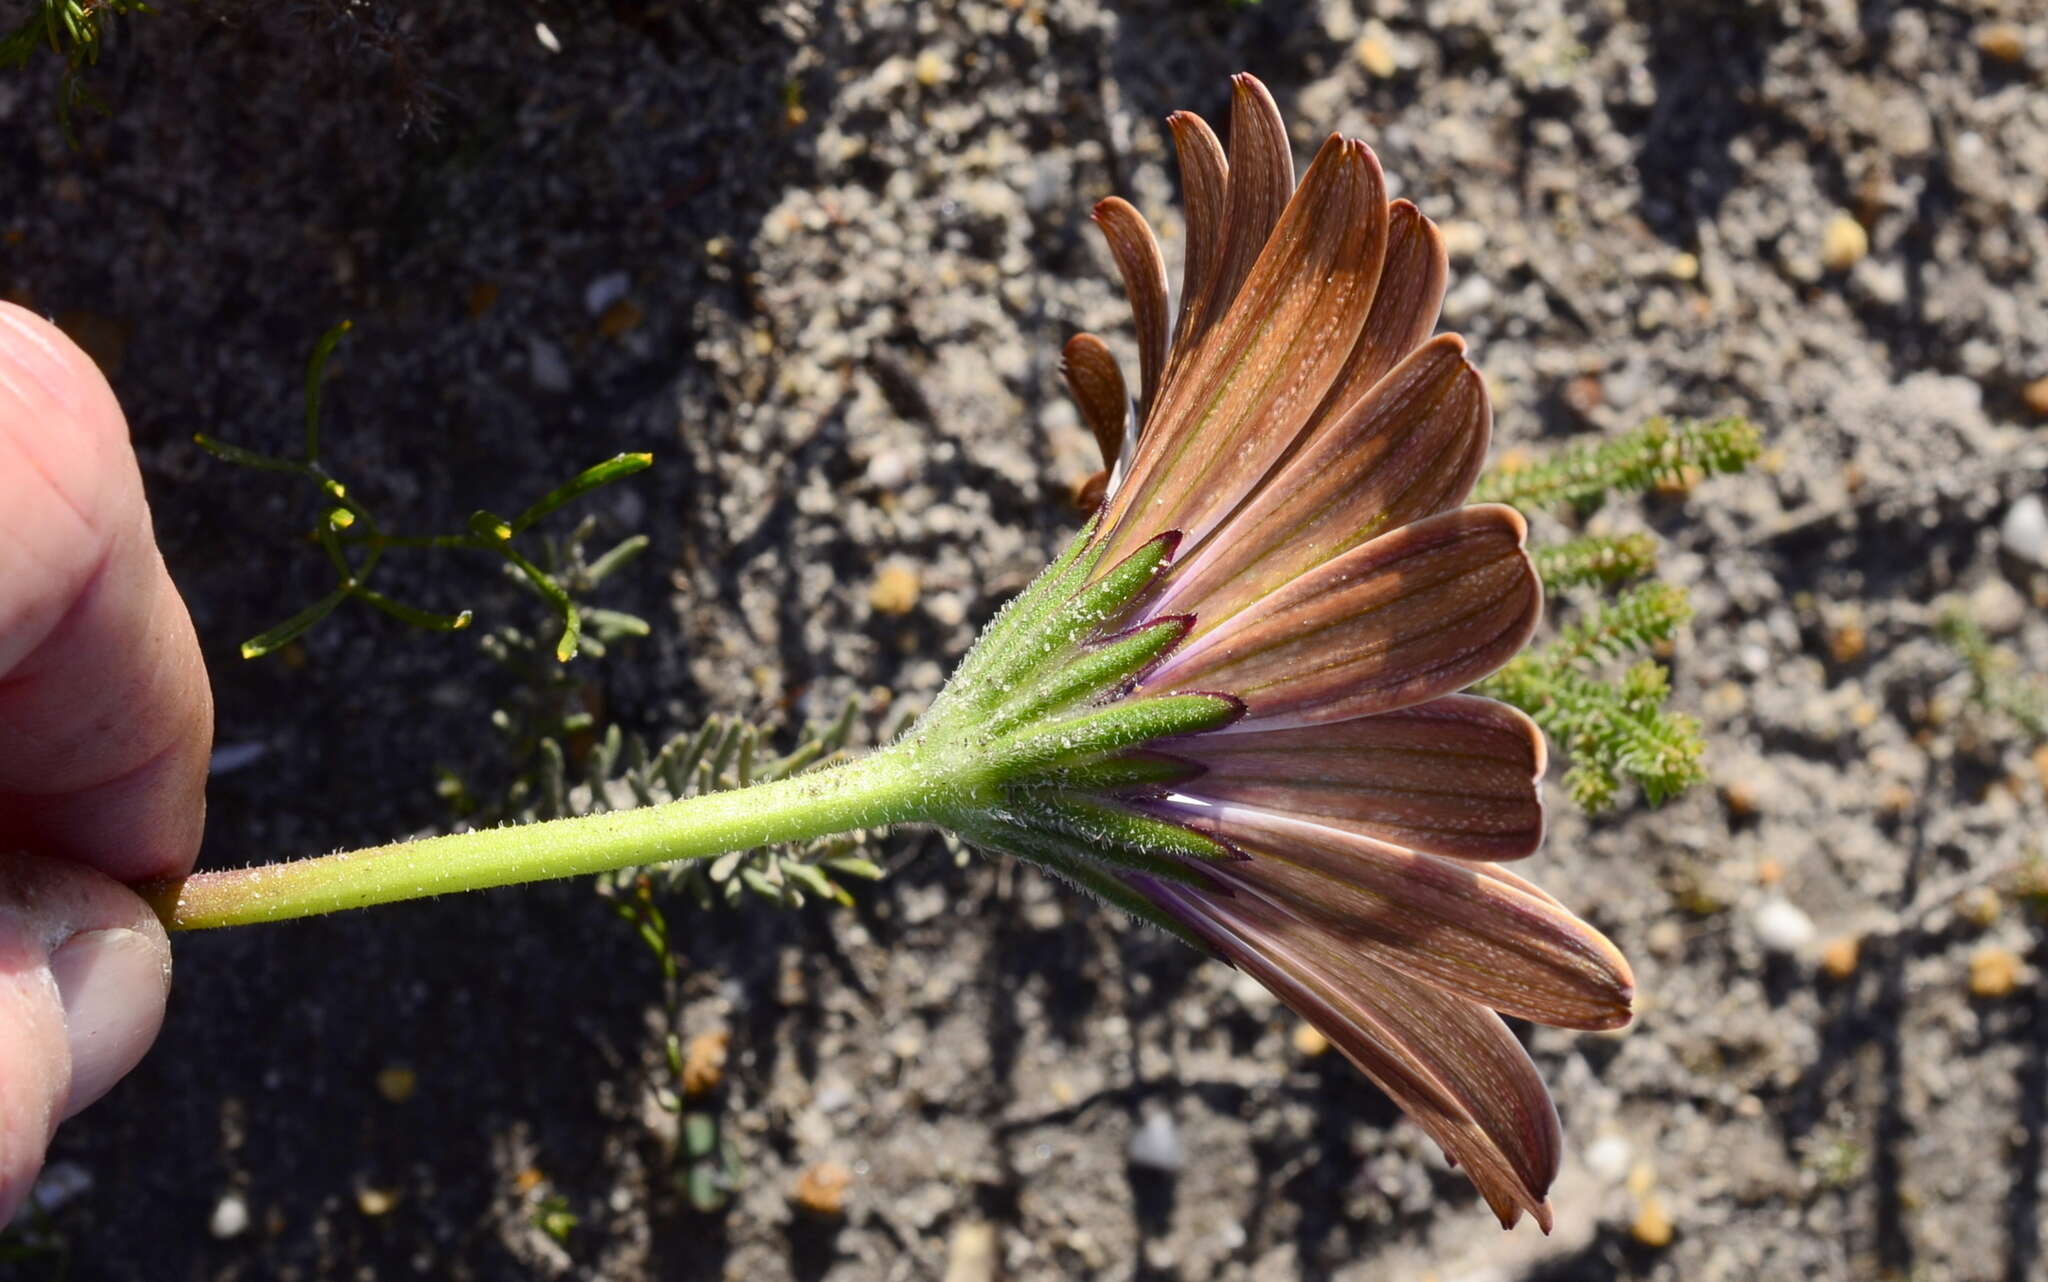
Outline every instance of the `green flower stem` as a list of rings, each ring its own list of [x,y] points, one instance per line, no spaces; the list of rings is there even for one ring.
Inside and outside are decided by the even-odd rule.
[[[712,856],[769,843],[795,841],[926,818],[940,794],[914,741],[848,763],[777,781],[639,809],[455,834],[252,868],[204,873],[138,888],[170,930],[191,930],[291,919],[434,895],[595,873],[643,864]]]

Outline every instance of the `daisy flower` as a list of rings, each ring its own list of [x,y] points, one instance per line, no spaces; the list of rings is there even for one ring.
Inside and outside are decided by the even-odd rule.
[[[1613,1029],[1629,1021],[1633,982],[1625,959],[1602,935],[1503,864],[1534,852],[1542,838],[1542,732],[1515,708],[1456,692],[1506,663],[1532,635],[1543,601],[1517,512],[1498,505],[1462,506],[1487,452],[1491,419],[1484,385],[1456,334],[1431,337],[1448,273],[1440,235],[1410,202],[1388,200],[1379,163],[1364,142],[1332,135],[1296,186],[1287,136],[1273,100],[1255,78],[1236,77],[1228,152],[1197,115],[1172,115],[1188,219],[1181,299],[1170,309],[1163,254],[1141,214],[1115,197],[1094,210],[1130,297],[1140,366],[1135,397],[1104,342],[1084,333],[1066,345],[1063,373],[1110,466],[1086,487],[1098,510],[1073,546],[995,622],[919,728],[935,742],[966,736],[989,765],[973,798],[936,816],[978,845],[1023,857],[1173,931],[1258,980],[1322,1032],[1444,1148],[1509,1227],[1526,1211],[1547,1229],[1562,1139],[1548,1090],[1500,1014],[1573,1029]]]

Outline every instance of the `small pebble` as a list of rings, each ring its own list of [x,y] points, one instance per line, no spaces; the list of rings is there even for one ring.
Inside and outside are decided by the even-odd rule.
[[[1647,1197],[1656,1184],[1656,1169],[1649,1161],[1638,1161],[1630,1168],[1626,1178],[1626,1188],[1630,1195],[1638,1200]]]
[[[1645,1246],[1661,1249],[1669,1245],[1674,1237],[1674,1226],[1662,1198],[1653,1194],[1643,1199],[1631,1224],[1630,1233],[1635,1240]]]
[[[1962,920],[1979,929],[1987,928],[1996,922],[2001,913],[2002,905],[1998,893],[1989,886],[1979,886],[1966,891],[1959,896],[1954,906],[1955,911]]]
[[[1306,1058],[1313,1058],[1322,1054],[1330,1048],[1329,1038],[1311,1023],[1304,1021],[1295,1026],[1292,1036],[1292,1044],[1297,1053]]]
[[[1645,942],[1652,954],[1665,959],[1675,955],[1684,947],[1685,935],[1683,928],[1676,921],[1660,920],[1651,925],[1646,933]]]
[[[1757,907],[1751,915],[1750,924],[1758,940],[1767,949],[1778,954],[1795,954],[1803,951],[1812,944],[1817,931],[1810,917],[1787,899],[1773,896]]]
[[[1632,1145],[1622,1136],[1607,1136],[1593,1142],[1584,1152],[1584,1159],[1588,1168],[1603,1181],[1610,1184],[1619,1184],[1627,1175],[1633,1154]]]
[[[1372,77],[1383,79],[1393,76],[1399,68],[1390,32],[1383,23],[1375,20],[1367,23],[1363,34],[1355,45],[1354,52],[1359,65]]]
[[[376,1076],[375,1083],[378,1094],[387,1101],[394,1104],[403,1103],[413,1095],[417,1086],[416,1073],[408,1067],[393,1065],[380,1070]]]
[[[1128,1143],[1127,1158],[1132,1165],[1169,1173],[1179,1172],[1185,1161],[1185,1152],[1171,1113],[1160,1110],[1149,1114]]]
[[[2001,63],[2016,64],[2023,59],[2026,51],[2024,33],[2017,25],[2009,23],[1993,23],[1981,27],[1976,31],[1975,40],[1978,49],[1985,56]]]
[[[877,574],[870,588],[869,597],[870,606],[878,614],[897,616],[906,614],[916,607],[921,591],[921,583],[916,571],[904,565],[892,563],[883,567]]]
[[[45,1214],[52,1214],[93,1188],[95,1181],[90,1172],[76,1162],[56,1161],[45,1166],[30,1191],[27,1203]]]
[[[1852,934],[1831,939],[1821,949],[1819,961],[1821,970],[1831,979],[1838,981],[1846,980],[1853,975],[1857,968],[1860,956],[1860,939]]]
[[[2029,494],[2016,501],[2008,510],[2000,525],[2001,543],[2008,553],[2035,566],[2048,566],[2048,509],[2037,495]]]
[[[952,65],[945,57],[935,51],[927,50],[920,53],[914,62],[913,75],[920,85],[927,88],[934,87],[950,79],[953,73]]]
[[[943,1282],[993,1282],[997,1275],[998,1255],[998,1237],[994,1226],[985,1222],[974,1221],[961,1224],[953,1230],[948,1243],[946,1269]]]
[[[827,1160],[808,1167],[799,1175],[792,1189],[791,1200],[801,1209],[822,1217],[837,1218],[844,1214],[846,1196],[852,1181],[852,1172],[841,1162]]]
[[[2021,390],[2022,400],[2033,414],[2039,417],[2048,418],[2048,376],[2028,382]]]
[[[684,1094],[692,1097],[704,1095],[717,1088],[722,1080],[730,1037],[727,1031],[719,1030],[696,1035],[688,1044],[683,1059],[682,1085]]]
[[[886,449],[879,452],[870,459],[866,467],[864,479],[867,484],[885,491],[900,490],[910,482],[915,473],[915,462],[904,450]]]
[[[1454,260],[1470,259],[1476,255],[1486,244],[1486,232],[1483,224],[1470,220],[1448,220],[1439,227],[1447,255]]]
[[[1901,815],[1912,809],[1916,799],[1914,791],[1904,783],[1892,782],[1883,786],[1880,790],[1878,800],[1878,807],[1881,813],[1891,816]]]
[[[1849,621],[1830,629],[1827,636],[1827,644],[1830,657],[1837,665],[1851,663],[1863,656],[1867,649],[1867,633],[1860,623]]]
[[[398,1202],[398,1196],[395,1191],[375,1188],[364,1188],[357,1191],[357,1201],[360,1212],[366,1217],[375,1218],[385,1215],[395,1208]]]
[[[583,300],[586,309],[593,317],[601,315],[607,309],[625,297],[631,286],[630,273],[620,271],[599,276],[589,282],[584,291]]]
[[[927,612],[934,622],[945,627],[956,627],[967,620],[967,602],[959,592],[943,592],[934,595],[927,601]]]
[[[268,753],[268,746],[261,740],[250,740],[220,744],[214,748],[210,758],[208,772],[210,776],[221,776],[237,772],[257,763]]]
[[[220,1198],[209,1219],[209,1232],[216,1239],[225,1240],[237,1237],[248,1229],[250,1217],[246,1201],[240,1193],[231,1191]]]
[[[1854,216],[1845,211],[1839,211],[1830,218],[1823,232],[1821,255],[1824,266],[1830,271],[1839,272],[1846,271],[1867,256],[1869,245],[1867,231]]]
[[[1688,282],[1697,279],[1700,273],[1700,262],[1696,255],[1683,251],[1674,255],[1669,261],[1666,267],[1667,274],[1676,280]]]
[[[605,308],[598,318],[597,325],[598,331],[605,337],[615,339],[621,338],[638,327],[645,318],[644,310],[630,299],[620,299]]]
[[[2018,630],[2024,621],[2028,605],[2016,590],[2002,577],[1994,577],[1985,580],[1972,590],[1968,599],[1968,614],[1986,633],[1995,636],[2004,636]]]
[[[535,335],[528,335],[528,369],[535,386],[544,391],[554,393],[564,393],[571,389],[573,378],[566,359],[558,345]]]
[[[1969,990],[1973,996],[1988,999],[2003,997],[2011,993],[2019,984],[2023,964],[2017,954],[2008,949],[1996,946],[1987,946],[1975,951],[1970,960]]]

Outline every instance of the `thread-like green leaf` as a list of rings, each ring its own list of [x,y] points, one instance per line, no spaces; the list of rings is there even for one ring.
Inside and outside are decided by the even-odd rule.
[[[350,587],[344,584],[278,625],[244,641],[239,649],[243,659],[253,659],[272,652],[288,644],[323,619],[350,594]]]
[[[569,502],[607,484],[651,467],[653,456],[648,453],[621,453],[580,473],[569,481],[545,494],[510,523],[511,533],[517,534]]]

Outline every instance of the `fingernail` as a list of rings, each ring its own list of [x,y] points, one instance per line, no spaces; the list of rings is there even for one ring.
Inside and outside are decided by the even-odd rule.
[[[135,930],[112,928],[76,934],[53,954],[49,964],[64,1008],[72,1068],[69,1092],[62,1116],[69,1118],[102,1096],[141,1059],[156,1037],[162,1018],[165,989],[164,960],[160,945]]]

